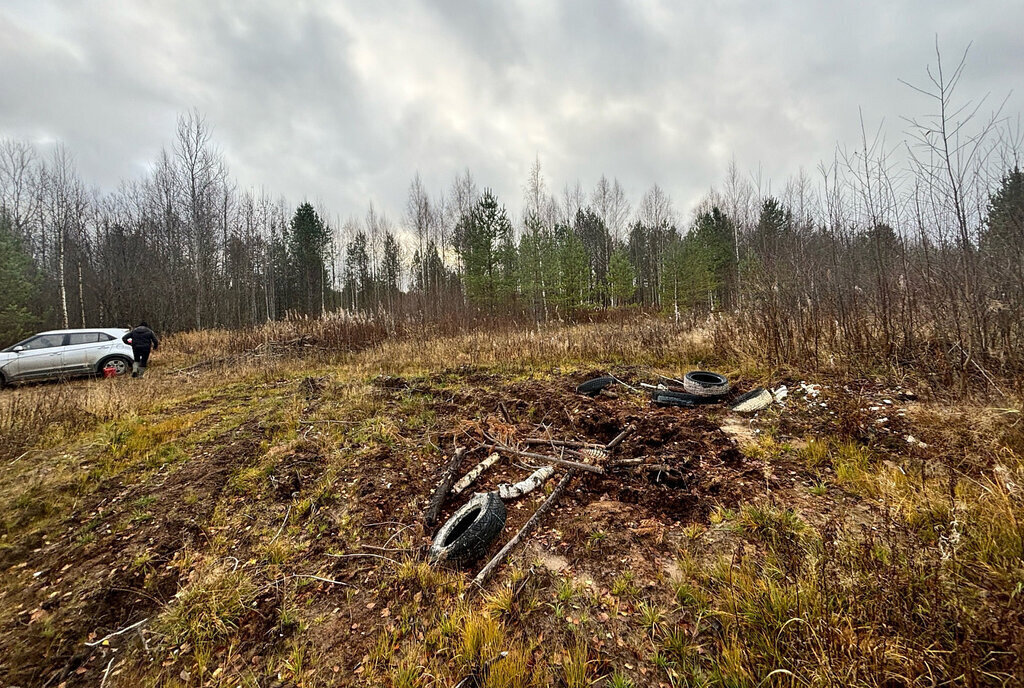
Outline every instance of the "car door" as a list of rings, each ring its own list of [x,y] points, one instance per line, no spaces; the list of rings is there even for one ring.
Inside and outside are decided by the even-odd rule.
[[[12,378],[24,379],[59,375],[62,363],[62,347],[67,335],[61,334],[44,334],[32,338],[23,344],[23,348],[10,366],[13,370],[14,374]]]
[[[62,370],[68,374],[77,374],[93,372],[103,353],[108,349],[113,337],[101,332],[75,332],[68,335],[67,343],[62,348]]]

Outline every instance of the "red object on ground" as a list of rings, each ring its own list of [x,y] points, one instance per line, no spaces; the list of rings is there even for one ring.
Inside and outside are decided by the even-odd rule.
[[[103,374],[104,378],[111,378],[116,377],[117,373],[117,369],[112,366],[106,366],[103,370]]]

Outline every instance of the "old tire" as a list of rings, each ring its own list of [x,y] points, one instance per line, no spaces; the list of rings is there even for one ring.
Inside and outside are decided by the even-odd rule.
[[[731,410],[735,412],[746,413],[751,413],[761,410],[770,406],[773,400],[772,394],[762,387],[759,387],[738,397],[733,403]]]
[[[667,407],[678,407],[693,408],[698,402],[698,397],[691,395],[660,393],[656,393],[653,397],[653,402],[656,406]]]
[[[705,371],[693,371],[685,374],[683,381],[686,392],[695,396],[706,397],[715,397],[723,395],[729,390],[729,384],[727,379],[723,376],[716,373]]]
[[[595,395],[606,387],[615,382],[615,378],[608,376],[604,376],[589,380],[577,386],[576,391],[581,394],[588,395]]]
[[[494,539],[499,535],[505,524],[506,518],[506,509],[504,503],[495,492],[476,494],[464,505],[456,511],[437,533],[429,550],[429,557],[432,562],[452,564],[457,566],[471,562],[483,556]]]

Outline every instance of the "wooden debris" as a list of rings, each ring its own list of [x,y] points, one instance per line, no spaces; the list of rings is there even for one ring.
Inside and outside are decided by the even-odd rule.
[[[97,641],[91,642],[85,642],[84,644],[89,647],[95,647],[101,645],[113,637],[119,636],[141,626],[147,622],[149,619],[148,617],[119,630],[109,634]]]
[[[614,438],[606,445],[605,449],[610,451],[614,449],[634,431],[636,427],[632,424],[629,424]]]
[[[608,462],[605,468],[610,468],[629,467],[641,465],[646,460],[642,457],[638,458],[621,459]]]
[[[558,447],[583,448],[605,449],[605,445],[583,441],[569,440],[559,440],[537,437],[523,439],[522,442],[527,445],[544,445]]]
[[[541,485],[554,474],[554,468],[550,466],[546,466],[537,470],[527,478],[513,485],[505,484],[499,485],[498,489],[499,495],[502,500],[507,500],[516,499],[525,495],[532,491]]]
[[[573,461],[559,457],[518,450],[504,445],[499,445],[495,449],[520,456],[558,464],[574,469],[599,474],[604,474],[605,472],[603,468],[599,466]],[[579,454],[574,451],[573,454]]]
[[[457,473],[462,463],[466,451],[465,447],[458,447],[444,472],[437,488],[432,495],[430,502],[423,518],[426,526],[430,527],[436,523],[447,496],[456,478]]]
[[[497,462],[500,458],[499,453],[492,453],[471,470],[451,488],[451,495],[456,496],[460,494],[477,480],[483,473]]]
[[[552,509],[566,489],[571,481],[577,474],[577,470],[569,470],[563,477],[552,492],[523,526],[481,570],[473,580],[474,584],[483,586],[508,557],[515,548],[536,526],[542,517]]]

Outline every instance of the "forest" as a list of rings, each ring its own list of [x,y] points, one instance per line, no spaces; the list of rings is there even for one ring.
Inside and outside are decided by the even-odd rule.
[[[736,345],[758,345],[771,360],[820,360],[823,351],[898,365],[926,358],[950,370],[1019,369],[1024,281],[1024,175],[1020,167],[1021,133],[1017,123],[998,112],[983,118],[978,106],[956,100],[960,69],[929,87],[935,111],[908,121],[907,139],[893,145],[863,124],[857,146],[837,146],[832,159],[796,173],[780,189],[731,163],[723,181],[710,189],[686,218],[679,215],[668,192],[655,184],[638,199],[629,199],[620,181],[603,175],[591,191],[575,182],[556,192],[535,158],[516,213],[466,169],[434,195],[417,173],[409,186],[406,207],[397,220],[370,203],[363,217],[332,222],[332,210],[304,201],[297,206],[262,190],[238,188],[213,137],[213,128],[197,110],[180,115],[173,139],[141,178],[127,180],[109,194],[95,191],[77,174],[73,152],[58,144],[45,151],[25,140],[0,141],[0,294],[0,339],[8,343],[38,328],[124,325],[146,318],[162,331],[250,327],[276,320],[305,316],[373,320],[397,325],[502,315],[530,322],[595,318],[611,308],[635,308],[726,328]]]

